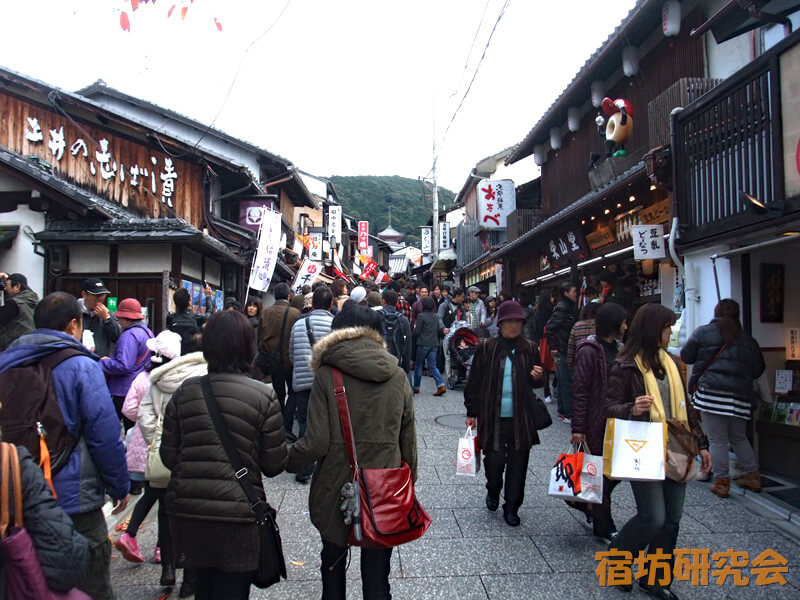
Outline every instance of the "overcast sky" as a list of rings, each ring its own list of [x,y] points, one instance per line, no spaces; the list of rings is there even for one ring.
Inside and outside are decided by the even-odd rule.
[[[209,124],[219,112],[216,127],[291,160],[298,168],[319,175],[399,175],[413,178],[430,175],[435,138],[439,155],[437,166],[440,185],[458,192],[477,161],[521,141],[589,57],[634,5],[635,0],[510,0],[498,24],[497,20],[507,0],[289,0],[253,0],[157,0],[131,12],[130,0],[6,0],[0,3],[0,65],[65,89],[75,90],[102,78],[110,86]],[[120,29],[120,9],[130,13],[131,33]],[[485,49],[485,56],[469,93],[464,95]],[[189,6],[185,21],[180,19],[180,7]],[[173,3],[178,5],[171,18],[165,16]],[[214,26],[214,16],[222,23],[222,33]],[[240,65],[241,69],[231,92],[231,84]],[[449,125],[460,102],[464,105]]]

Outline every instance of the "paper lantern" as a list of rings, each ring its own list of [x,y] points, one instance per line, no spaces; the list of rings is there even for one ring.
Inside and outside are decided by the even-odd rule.
[[[578,107],[569,107],[567,113],[567,118],[568,128],[570,132],[576,132],[579,130],[580,122],[580,113]]]
[[[593,106],[597,108],[601,106],[604,96],[605,98],[604,85],[602,81],[595,81],[591,83],[591,98]]]
[[[623,71],[626,77],[632,77],[638,73],[639,59],[637,47],[631,46],[626,46],[623,50],[622,55]]]
[[[677,36],[680,31],[681,15],[681,3],[677,0],[669,0],[662,5],[662,28],[663,34],[667,37]]]
[[[550,143],[551,147],[555,150],[559,150],[561,147],[561,133],[559,128],[555,127],[550,129]]]
[[[534,161],[537,166],[541,166],[546,162],[546,158],[547,154],[546,149],[543,145],[536,145],[534,148]]]

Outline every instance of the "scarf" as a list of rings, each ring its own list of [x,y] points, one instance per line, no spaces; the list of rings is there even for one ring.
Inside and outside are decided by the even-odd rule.
[[[670,405],[672,418],[685,424],[688,420],[683,383],[677,367],[664,349],[659,349],[659,359],[666,372],[670,388]],[[655,398],[651,407],[651,421],[666,422],[663,402],[655,375],[649,368],[646,367],[638,354],[635,358],[635,363],[643,376],[646,395]]]

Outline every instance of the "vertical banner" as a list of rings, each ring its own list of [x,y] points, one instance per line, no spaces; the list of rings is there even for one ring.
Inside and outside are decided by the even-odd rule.
[[[337,247],[340,241],[342,230],[341,226],[342,216],[342,207],[338,205],[329,205],[328,210],[328,227],[327,231],[328,239],[332,241],[332,246]]]
[[[319,266],[314,263],[311,259],[305,258],[296,276],[292,285],[292,290],[295,295],[300,294],[304,285],[309,284],[307,285],[313,284],[316,279],[319,272]]]
[[[639,260],[665,258],[666,254],[663,225],[633,225],[632,230],[634,253],[634,259]]]
[[[266,211],[261,222],[258,248],[250,276],[249,287],[262,292],[268,289],[272,278],[277,260],[281,237],[281,214],[273,211]]]
[[[421,248],[423,254],[432,254],[432,227],[421,227]]]
[[[450,235],[450,225],[447,221],[443,221],[439,223],[439,249],[444,250],[449,249],[451,244]]]
[[[370,259],[365,266],[360,276],[364,280],[368,279],[377,269],[378,265],[375,261]]]
[[[345,272],[340,260],[339,254],[337,249],[333,249],[333,269],[335,274],[342,279],[349,280],[349,276]]]
[[[310,240],[309,253],[309,258],[313,261],[319,261],[323,260],[322,241],[323,243],[323,233],[321,232],[310,232],[309,235]]]
[[[503,289],[503,263],[495,263],[494,270],[495,270],[496,284],[497,294],[501,293]]]
[[[508,215],[516,209],[516,202],[515,187],[512,180],[505,179],[503,180],[483,180],[476,185],[478,205],[478,219],[480,227],[489,229],[506,228]]]
[[[368,241],[369,225],[369,221],[358,221],[358,250],[366,250],[369,244]]]

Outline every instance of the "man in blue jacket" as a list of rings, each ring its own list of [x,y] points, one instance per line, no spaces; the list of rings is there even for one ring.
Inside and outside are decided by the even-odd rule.
[[[72,519],[76,529],[90,541],[91,553],[89,570],[78,587],[96,600],[114,600],[110,579],[110,558],[111,550],[103,508],[106,492],[114,501],[114,514],[121,512],[128,504],[129,482],[125,452],[120,436],[120,425],[97,356],[88,351],[80,342],[82,335],[82,313],[76,298],[64,292],[55,292],[44,298],[33,313],[36,330],[19,338],[5,351],[0,354],[0,373],[31,359],[40,359],[66,348],[76,349],[82,354],[68,358],[53,368],[52,373],[55,390],[66,427],[79,441],[65,466],[53,478],[58,504]]]

